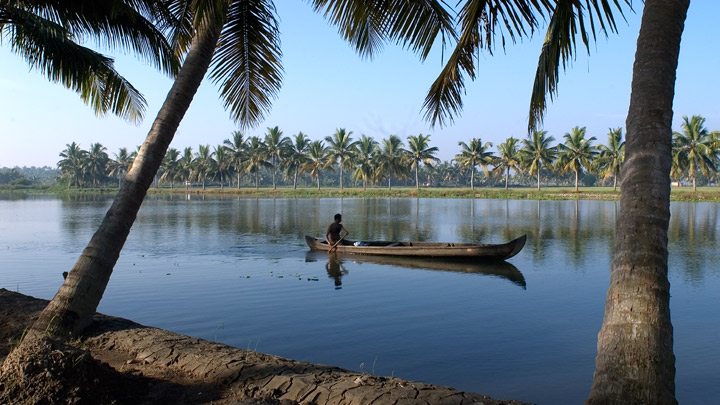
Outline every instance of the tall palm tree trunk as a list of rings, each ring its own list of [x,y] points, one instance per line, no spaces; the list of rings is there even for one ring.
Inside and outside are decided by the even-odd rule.
[[[474,170],[474,166],[472,166],[471,169],[471,190],[474,191],[474,177],[475,179]]]
[[[579,190],[578,186],[579,182],[579,171],[575,171],[575,191],[578,192]]]
[[[537,182],[537,190],[540,191],[540,170],[538,167]]]
[[[506,168],[505,183],[505,187],[506,191],[508,189],[509,177],[509,167]]]
[[[419,189],[419,165],[416,165],[415,172],[416,185],[416,189]]]
[[[209,28],[205,27],[198,30],[184,63],[140,150],[115,199],[98,229],[70,272],[58,292],[29,331],[37,336],[48,334],[58,339],[67,339],[78,336],[90,323],[104,292],[114,267],[136,217],[138,211],[180,123],[209,67],[222,27]]]
[[[620,213],[616,223],[615,253],[612,265],[603,326],[598,336],[598,352],[592,388],[587,403],[592,404],[641,403],[676,404],[674,377],[673,330],[670,318],[667,237],[670,214],[670,173],[672,162],[672,105],[680,42],[690,0],[646,0],[638,40],[633,72],[631,99],[627,120],[626,162],[623,166]]]
[[[340,180],[339,178],[340,188],[342,191],[343,187],[343,161],[341,157],[339,161],[340,163],[339,167],[340,169]]]

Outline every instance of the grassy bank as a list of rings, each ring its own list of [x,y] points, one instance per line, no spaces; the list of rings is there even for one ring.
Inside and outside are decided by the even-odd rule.
[[[268,188],[229,188],[209,187],[204,190],[197,188],[186,189],[182,188],[157,188],[153,187],[149,190],[148,195],[186,195],[184,194],[254,198],[426,198],[470,198],[493,199],[550,200],[603,200],[612,201],[620,199],[620,189],[614,191],[611,187],[581,187],[577,193],[573,187],[544,187],[539,191],[532,187],[523,187],[506,189],[502,188],[479,187],[474,190],[467,188],[432,188],[396,187],[389,189],[385,187],[359,188],[346,188],[342,190],[336,187],[324,188],[304,188],[280,187],[276,189]],[[114,195],[118,188],[88,189],[76,189],[56,186],[49,188],[29,188],[11,190],[0,188],[0,192],[25,193],[49,193],[61,196],[94,195]],[[671,201],[720,202],[720,187],[702,187],[694,191],[688,187],[671,189]]]
[[[190,190],[181,189],[151,188],[149,194],[201,194],[217,196],[234,196],[252,198],[323,198],[332,197],[355,198],[467,198],[500,199],[547,200],[620,200],[620,190],[615,190],[611,187],[590,187],[582,188],[577,192],[571,187],[545,187],[538,191],[536,188],[491,188],[485,187],[472,189],[468,188],[422,188],[418,189],[411,187],[375,188],[346,188],[342,190],[338,188],[298,188],[280,187],[276,189],[268,188],[223,188],[190,189]],[[694,192],[689,188],[672,188],[671,193],[671,201],[699,201],[720,202],[720,187],[703,187]]]

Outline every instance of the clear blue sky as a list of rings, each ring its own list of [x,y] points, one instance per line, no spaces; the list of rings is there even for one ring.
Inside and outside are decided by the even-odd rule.
[[[410,135],[431,134],[431,145],[440,148],[439,159],[450,160],[459,151],[458,142],[477,137],[496,146],[510,136],[525,138],[530,93],[542,39],[542,32],[531,40],[495,50],[494,57],[484,52],[480,57],[478,81],[468,83],[463,114],[448,128],[431,128],[423,119],[422,106],[426,92],[442,67],[441,54],[437,48],[423,64],[411,53],[390,44],[375,60],[361,60],[324,19],[303,2],[277,0],[285,71],[283,86],[266,120],[256,127],[245,131],[246,135],[264,135],[269,127],[279,126],[288,137],[302,131],[312,139],[322,139],[341,127],[352,132],[355,139],[364,134],[380,140],[394,133],[404,140]],[[148,101],[146,118],[142,124],[135,126],[113,116],[98,118],[75,94],[34,71],[3,42],[0,46],[0,167],[56,165],[59,153],[73,140],[86,150],[95,141],[103,144],[112,158],[122,146],[132,150],[142,143],[171,85],[171,80],[129,56],[117,55],[116,68],[142,92]],[[628,23],[618,20],[620,34],[599,38],[588,56],[582,48],[569,68],[560,76],[559,97],[548,107],[544,129],[558,141],[574,126],[583,126],[603,144],[609,127],[624,127],[629,101],[632,66],[642,6],[642,2],[634,1],[637,14],[628,13]],[[720,81],[717,77],[720,53],[710,32],[720,11],[720,4],[713,1],[695,1],[691,4],[683,37],[676,85],[674,130],[680,130],[681,115],[704,115],[709,130],[720,130]],[[196,151],[199,144],[219,145],[237,128],[223,108],[214,85],[207,79],[201,87],[182,123],[171,146],[180,149],[190,145]]]

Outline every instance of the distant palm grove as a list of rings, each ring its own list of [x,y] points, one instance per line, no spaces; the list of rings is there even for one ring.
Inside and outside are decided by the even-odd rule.
[[[380,140],[364,135],[354,139],[352,131],[340,128],[322,140],[312,140],[302,132],[287,137],[279,127],[270,127],[263,136],[246,136],[237,130],[217,146],[199,145],[196,150],[189,146],[181,150],[169,149],[156,179],[156,186],[168,188],[245,187],[340,187],[446,187],[463,187],[490,186],[494,187],[531,186],[540,189],[542,185],[579,186],[611,185],[614,189],[620,184],[619,173],[625,155],[622,128],[608,129],[606,144],[596,143],[596,136],[588,136],[585,127],[575,127],[563,135],[559,143],[545,131],[536,131],[525,139],[508,138],[493,150],[493,144],[476,138],[458,144],[459,150],[451,161],[440,161],[436,156],[438,148],[431,146],[430,135],[412,135],[403,140],[395,134]],[[691,117],[684,116],[680,132],[674,132],[672,180],[680,184],[696,186],[718,183],[717,172],[720,155],[720,131],[707,131],[703,116],[696,115]],[[102,187],[119,183],[130,168],[136,153],[122,147],[112,158],[100,143],[91,144],[86,151],[73,141],[60,154],[58,182],[69,187],[81,188]],[[0,183],[28,184],[28,180],[8,169],[0,171]]]

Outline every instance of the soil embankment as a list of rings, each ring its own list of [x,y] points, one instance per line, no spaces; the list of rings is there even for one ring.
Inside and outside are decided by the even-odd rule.
[[[451,388],[359,373],[334,367],[301,362],[232,347],[137,324],[128,320],[98,314],[83,340],[70,347],[45,340],[38,343],[32,363],[22,358],[18,367],[5,367],[0,388],[0,402],[20,404],[41,402],[51,404],[87,403],[98,404],[148,404],[161,403],[184,404],[351,404],[363,405],[408,404],[523,404],[513,400],[496,400],[484,395],[458,391]],[[48,302],[0,288],[0,360],[5,359],[25,328],[33,322]]]

